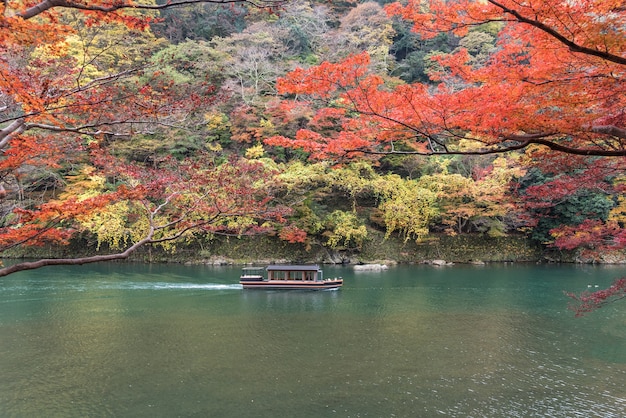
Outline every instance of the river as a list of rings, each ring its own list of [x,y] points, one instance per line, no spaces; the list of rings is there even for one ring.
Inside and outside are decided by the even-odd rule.
[[[626,417],[626,301],[619,302],[581,318],[574,318],[563,292],[607,287],[615,277],[626,275],[626,267],[561,265],[399,266],[380,272],[355,272],[348,267],[323,266],[325,276],[343,276],[344,288],[336,291],[278,291],[242,290],[238,283],[238,267],[125,264],[112,263],[77,267],[55,267],[11,275],[0,280],[0,417],[525,417]]]

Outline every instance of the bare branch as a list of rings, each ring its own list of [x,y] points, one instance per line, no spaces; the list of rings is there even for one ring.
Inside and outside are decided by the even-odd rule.
[[[5,148],[12,137],[19,134],[25,130],[25,125],[24,127],[25,120],[22,118],[20,118],[15,120],[7,126],[0,130],[0,150]]]
[[[614,125],[597,125],[599,126],[594,126],[590,129],[594,132],[614,136],[622,139],[626,139],[626,129],[618,127]]]

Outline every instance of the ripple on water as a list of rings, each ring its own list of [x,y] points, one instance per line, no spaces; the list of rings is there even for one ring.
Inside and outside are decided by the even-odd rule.
[[[215,275],[193,277],[177,266],[177,276],[155,274],[154,266],[145,277],[138,270],[127,276],[123,266],[114,266],[101,274],[70,278],[7,280],[0,282],[0,416],[289,416],[310,417],[331,416],[472,417],[626,417],[623,310],[614,309],[577,321],[564,311],[563,282],[550,284],[551,274],[540,280],[529,274],[509,280],[513,267],[487,281],[483,278],[491,269],[480,269],[480,278],[463,277],[463,269],[436,270],[438,276],[430,278],[428,270],[407,269],[407,278],[392,277],[346,279],[346,286],[339,292],[247,292]]]

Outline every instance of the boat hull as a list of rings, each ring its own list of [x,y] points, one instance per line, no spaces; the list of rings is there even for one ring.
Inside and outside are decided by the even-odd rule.
[[[341,287],[343,283],[343,279],[333,279],[335,280],[313,281],[291,280],[241,280],[240,283],[244,289],[260,289],[283,290],[322,290],[337,289]]]

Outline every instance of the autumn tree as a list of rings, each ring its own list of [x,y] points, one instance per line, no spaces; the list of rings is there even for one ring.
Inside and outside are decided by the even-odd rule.
[[[597,161],[587,161],[586,157],[571,158],[560,158],[561,164],[556,164],[560,159],[552,158],[551,170],[546,167],[543,161],[532,165],[525,176],[521,179],[518,189],[518,197],[528,216],[528,225],[532,227],[531,237],[539,242],[570,250],[576,248],[575,240],[576,234],[572,234],[572,229],[583,225],[590,226],[584,221],[599,221],[603,223],[608,220],[610,212],[615,205],[614,198],[620,192],[614,187],[612,179],[619,172]],[[598,243],[588,243],[596,247]],[[578,240],[579,245],[583,242]]]
[[[149,59],[160,42],[149,32],[149,24],[158,20],[158,11],[194,3],[225,3],[220,1],[189,1],[158,4],[150,0],[145,3],[96,1],[87,3],[61,0],[30,2],[16,0],[0,3],[0,145],[3,155],[0,160],[2,225],[0,241],[3,250],[23,245],[65,244],[78,233],[90,230],[116,251],[75,259],[40,260],[30,263],[19,263],[0,270],[0,275],[55,264],[78,264],[126,257],[142,245],[170,242],[197,230],[238,234],[266,229],[265,218],[281,219],[280,209],[273,210],[267,205],[271,192],[265,181],[274,175],[261,164],[237,160],[215,163],[211,156],[180,161],[164,158],[151,168],[144,165],[118,162],[111,152],[116,140],[129,140],[139,135],[159,135],[171,129],[184,130],[197,111],[216,98],[210,83],[180,84],[173,89],[174,77],[160,71]],[[261,2],[252,5],[267,8],[280,2]]]
[[[367,231],[365,226],[362,221],[358,218],[354,212],[350,211],[348,212],[339,210],[335,210],[324,220],[326,231],[324,235],[327,239],[326,244],[331,248],[335,249],[340,247],[347,248],[354,248],[361,249],[367,237]]]
[[[483,24],[500,22],[495,48],[472,55],[469,40],[452,53],[434,55],[438,70],[430,72],[432,80],[438,83],[437,89],[423,83],[386,85],[384,78],[367,70],[371,62],[367,54],[354,56],[335,64],[326,63],[309,69],[298,69],[279,81],[282,94],[295,95],[300,99],[321,99],[337,108],[358,114],[361,122],[342,127],[342,131],[370,139],[364,144],[356,142],[347,151],[400,152],[393,146],[399,142],[412,143],[414,153],[429,154],[472,153],[495,153],[522,149],[536,143],[552,150],[583,155],[624,156],[626,138],[624,76],[626,62],[623,29],[626,18],[622,2],[597,0],[573,3],[556,0],[545,0],[526,5],[511,1],[447,1],[433,0],[426,3],[410,2],[405,6],[394,4],[387,7],[388,13],[401,16],[413,22],[413,30],[427,39],[445,31],[467,39]],[[481,146],[471,151],[459,150],[456,145],[460,139],[473,141]],[[315,140],[318,149],[331,149],[336,138],[320,137]]]
[[[430,81],[403,83],[373,71],[368,53],[356,54],[335,63],[326,62],[312,68],[299,68],[278,81],[279,90],[290,102],[299,101],[316,110],[317,117],[333,122],[334,129],[327,124],[321,129],[311,123],[292,137],[278,136],[268,139],[268,144],[302,148],[314,158],[331,158],[337,161],[369,155],[411,154],[416,155],[482,155],[526,150],[532,165],[538,164],[545,168],[557,165],[560,155],[579,156],[582,163],[572,175],[557,174],[550,182],[553,189],[581,193],[588,183],[609,184],[623,172],[626,153],[626,36],[626,8],[622,0],[594,0],[571,2],[556,0],[525,2],[510,0],[460,1],[428,0],[389,4],[386,8],[388,14],[408,20],[419,40],[430,40],[447,33],[460,40],[453,50],[432,53],[426,71]],[[622,247],[620,223],[605,222],[609,204],[601,216],[577,218],[575,228],[582,233],[591,225],[587,220],[597,219],[597,233],[587,235],[615,248]],[[555,226],[552,230],[556,239],[572,234]],[[536,195],[550,194],[548,186]],[[421,80],[412,76],[406,80]]]
[[[368,221],[371,227],[384,229],[386,237],[398,235],[406,241],[413,239],[419,241],[428,236],[430,226],[434,224],[439,214],[436,202],[437,193],[419,185],[417,181],[403,178],[396,174],[378,174],[367,161],[354,162],[341,167],[333,167],[327,163],[304,164],[298,161],[289,164],[279,175],[284,194],[299,195],[294,201],[300,202],[295,209],[299,216],[295,222],[303,233],[304,242],[308,242],[317,237],[320,243],[334,249],[340,246],[344,248],[360,249],[369,237],[364,221]]]
[[[491,236],[505,235],[507,231],[505,223],[505,218],[515,212],[512,189],[513,180],[524,172],[518,168],[514,159],[508,160],[500,155],[483,169],[477,170],[469,176],[465,176],[457,172],[452,172],[449,168],[451,160],[440,160],[440,170],[434,173],[421,176],[418,182],[418,186],[430,190],[436,194],[436,204],[439,210],[439,222],[444,226],[446,233],[455,234],[467,232],[485,232]]]

